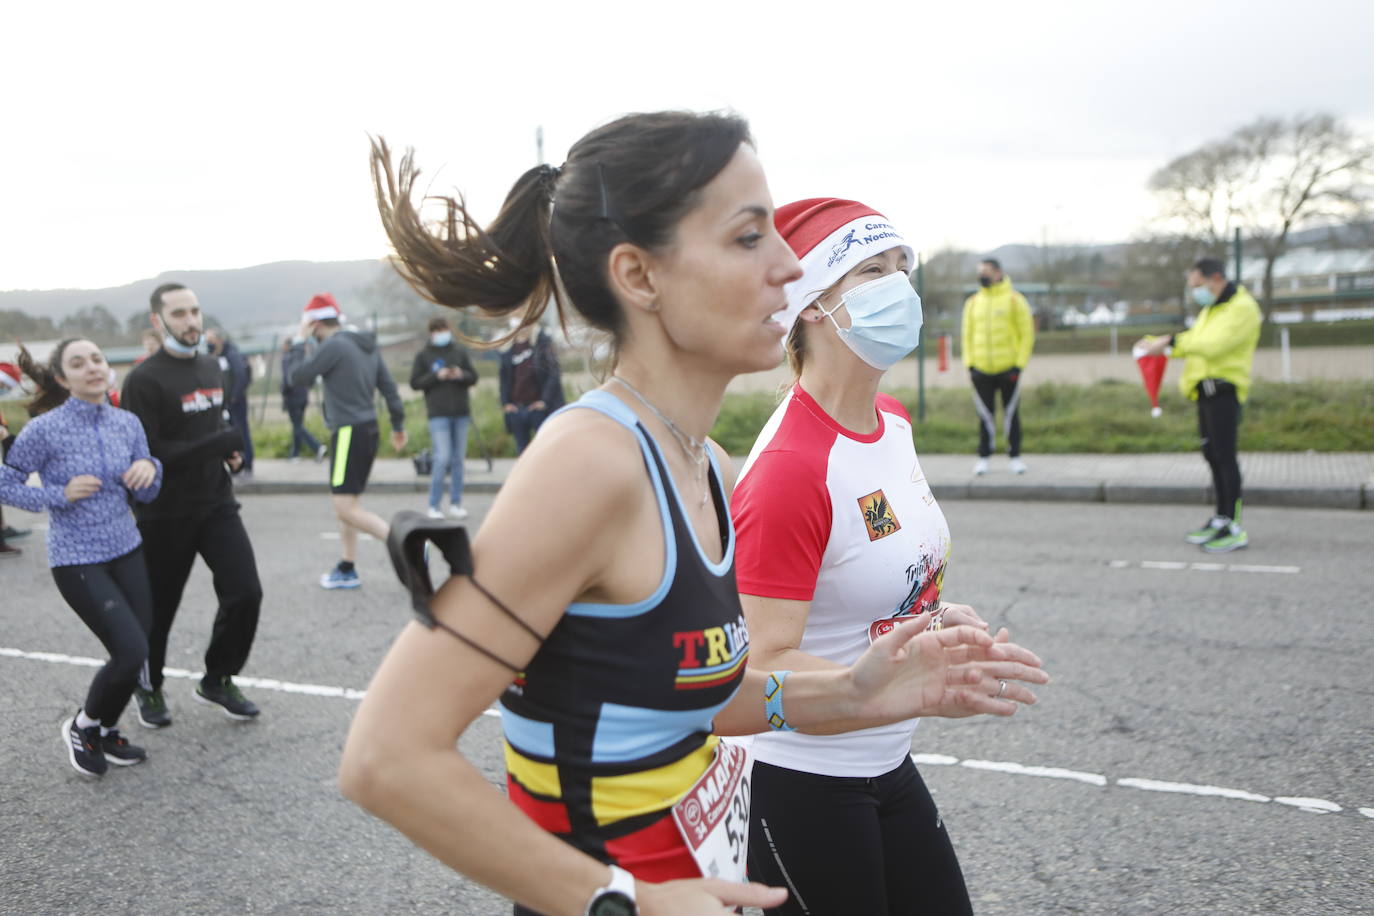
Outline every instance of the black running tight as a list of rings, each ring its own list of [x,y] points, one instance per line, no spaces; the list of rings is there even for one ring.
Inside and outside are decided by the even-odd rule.
[[[1211,470],[1216,501],[1216,514],[1239,522],[1242,493],[1242,479],[1238,459],[1238,429],[1242,413],[1235,386],[1222,380],[1204,379],[1197,387],[1199,431],[1203,455]]]
[[[53,567],[51,572],[62,596],[110,653],[110,659],[96,674],[91,683],[84,706],[86,714],[108,728],[114,727],[140,680],[145,681],[152,617],[152,598],[141,546],[125,555],[102,564]]]
[[[771,916],[875,916],[972,914],[972,908],[959,864],[941,817],[910,758],[891,772],[872,778],[830,777],[756,763],[752,775],[751,827],[748,856],[750,880],[787,888],[790,897],[783,906],[765,911]]]

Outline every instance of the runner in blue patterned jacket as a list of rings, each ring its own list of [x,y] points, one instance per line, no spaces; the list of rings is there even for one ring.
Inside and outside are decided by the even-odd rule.
[[[62,723],[61,736],[71,764],[83,776],[103,776],[108,764],[131,765],[146,760],[146,753],[123,738],[115,726],[136,685],[147,678],[148,635],[152,619],[151,594],[137,526],[130,511],[130,498],[147,503],[159,493],[163,467],[150,453],[143,429],[136,416],[109,405],[106,396],[110,374],[101,351],[92,341],[71,338],[58,344],[47,367],[39,364],[24,349],[18,363],[36,384],[39,393],[27,406],[32,419],[18,434],[0,466],[0,502],[33,512],[48,511],[51,523],[47,538],[49,565],[60,593],[111,654],[109,660],[93,677],[84,705]],[[42,483],[30,486],[27,479],[36,472]]]

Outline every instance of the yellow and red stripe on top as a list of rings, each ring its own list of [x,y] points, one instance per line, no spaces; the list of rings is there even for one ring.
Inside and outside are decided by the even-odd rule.
[[[699,667],[679,669],[675,682],[675,689],[683,690],[713,687],[727,683],[736,676],[738,672],[746,666],[748,658],[748,650],[746,646],[739,656],[728,662],[706,668]]]

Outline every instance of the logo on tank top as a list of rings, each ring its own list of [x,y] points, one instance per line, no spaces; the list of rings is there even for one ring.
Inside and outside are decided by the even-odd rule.
[[[675,684],[676,690],[690,690],[714,687],[728,683],[738,675],[747,662],[749,650],[749,635],[742,616],[736,622],[695,631],[680,631],[673,634],[672,644],[681,653]]]
[[[857,501],[863,517],[870,541],[875,541],[902,529],[881,489],[861,497]]]

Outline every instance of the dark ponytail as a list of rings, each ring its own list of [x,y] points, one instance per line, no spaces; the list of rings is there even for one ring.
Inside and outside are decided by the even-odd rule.
[[[606,279],[607,255],[616,244],[629,242],[651,251],[671,243],[680,220],[696,206],[702,189],[726,166],[742,144],[751,142],[746,121],[733,115],[661,112],[629,115],[594,130],[574,144],[562,168],[540,165],[526,171],[515,183],[495,220],[484,230],[470,216],[461,197],[441,197],[447,212],[437,231],[424,225],[412,196],[419,171],[408,151],[395,172],[384,140],[373,140],[371,162],[381,220],[396,253],[392,261],[401,276],[421,295],[435,303],[455,308],[476,307],[491,316],[505,316],[523,308],[519,327],[499,342],[538,322],[551,299],[562,321],[566,318],[564,293],[587,323],[620,339],[624,317]]]
[[[62,358],[67,347],[81,338],[68,338],[59,342],[55,348],[47,366],[36,361],[24,345],[20,344],[17,364],[21,371],[33,381],[36,387],[36,394],[25,407],[30,417],[36,417],[59,406],[69,398],[69,391],[58,382],[57,378],[66,378],[61,369]]]

